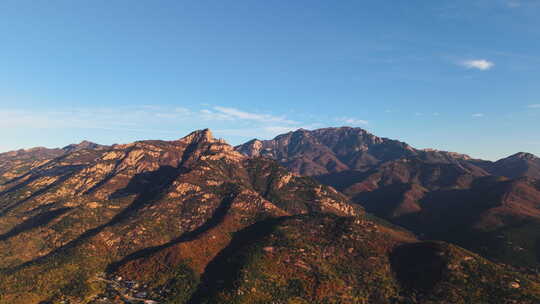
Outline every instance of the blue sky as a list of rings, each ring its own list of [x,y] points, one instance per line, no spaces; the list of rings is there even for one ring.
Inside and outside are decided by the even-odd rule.
[[[255,137],[265,139],[290,130],[345,125],[361,127],[379,136],[399,139],[417,147],[456,151],[487,159],[497,159],[522,150],[540,155],[540,0],[396,1],[243,1],[100,1],[44,1],[4,0],[0,7],[0,151],[37,146],[58,147],[85,139],[105,144],[124,143],[142,139],[177,139],[195,129],[210,127],[215,135],[237,144]]]

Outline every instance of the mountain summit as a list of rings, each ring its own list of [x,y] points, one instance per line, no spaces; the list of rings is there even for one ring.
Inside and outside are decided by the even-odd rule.
[[[68,153],[80,150],[87,149],[99,149],[107,147],[102,145],[101,145],[88,141],[84,140],[78,144],[71,144],[62,148],[62,150],[66,153]]]
[[[245,144],[236,147],[236,150],[249,156],[263,156],[275,158],[295,172],[304,175],[317,175],[354,169],[364,169],[377,164],[402,157],[416,155],[417,151],[405,143],[375,136],[360,128],[340,127],[342,128],[327,128],[310,131],[303,129],[277,136],[272,140],[253,140]]]
[[[215,140],[210,129],[201,129],[203,130],[198,130],[194,131],[188,135],[180,139],[180,141],[183,141],[191,144],[193,143],[210,142],[214,142]]]
[[[512,178],[516,178],[522,176],[540,179],[540,158],[530,153],[520,152],[506,158],[499,160],[493,164],[491,170],[494,174],[498,175],[505,176]]]

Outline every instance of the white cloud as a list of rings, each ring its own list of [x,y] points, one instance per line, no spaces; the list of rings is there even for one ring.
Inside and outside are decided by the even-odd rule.
[[[75,128],[135,132],[160,133],[172,134],[174,131],[155,129],[147,125],[153,121],[155,126],[160,126],[155,122],[162,122],[165,120],[172,120],[177,119],[178,115],[161,112],[155,112],[163,110],[156,107],[141,106],[143,107],[132,107],[128,108],[124,107],[104,109],[103,108],[93,109],[72,109],[68,111],[56,110],[58,111],[47,111],[23,110],[19,109],[11,110],[0,110],[0,128],[19,130],[71,129]]]
[[[474,113],[476,114],[472,114],[472,117],[478,118],[486,116],[482,113]]]
[[[494,63],[484,59],[477,59],[475,60],[469,60],[461,62],[460,64],[468,69],[477,69],[482,71],[486,71],[489,70],[495,66],[495,64]]]
[[[273,122],[291,124],[295,124],[295,121],[289,120],[282,116],[275,116],[267,114],[261,114],[242,111],[234,108],[223,107],[219,106],[216,106],[212,108],[219,113],[218,114],[224,115],[229,117],[232,119],[249,120],[259,122],[265,122],[263,123]]]
[[[174,119],[178,117],[180,115],[173,113],[157,113],[154,115],[158,118]]]
[[[50,134],[68,132],[64,130],[79,129],[80,134],[96,134],[95,141],[100,141],[100,137],[107,138],[104,142],[110,137],[119,139],[136,137],[142,139],[154,136],[167,139],[177,138],[187,131],[209,127],[217,134],[236,137],[250,138],[268,138],[304,127],[309,128],[315,126],[291,120],[284,116],[279,116],[262,113],[254,113],[232,108],[217,106],[210,108],[195,109],[185,107],[163,106],[146,106],[138,106],[99,108],[81,108],[52,110],[20,109],[0,109],[0,128],[13,130],[19,132],[30,130],[40,130]],[[109,130],[112,132],[101,132],[97,133],[91,130]],[[15,141],[14,147],[20,146],[22,142]]]
[[[191,114],[191,110],[187,108],[183,107],[177,107],[173,110],[177,113],[186,114]]]
[[[343,117],[342,118],[338,118],[337,120],[343,123],[348,124],[352,126],[364,125],[368,125],[370,123],[366,120],[359,119],[355,118]]]
[[[161,106],[155,105],[142,105],[137,107],[144,110],[155,111],[162,110],[163,108]]]
[[[286,128],[300,124],[283,116],[277,116],[266,114],[253,113],[231,108],[217,106],[211,109],[204,109],[196,111],[183,107],[172,107],[143,105],[145,106],[98,108],[78,108],[66,110],[37,110],[15,109],[0,109],[0,128],[95,128],[112,128],[116,126],[131,127],[150,125],[177,124],[181,122],[188,124],[197,124],[203,121],[217,121],[225,122],[239,120],[256,127],[280,125]]]
[[[206,109],[202,109],[204,110],[200,110],[198,114],[200,115],[201,119],[209,121],[229,121],[234,120],[234,118],[228,115],[221,113],[220,113]]]
[[[300,127],[284,126],[268,126],[263,128],[266,132],[278,135],[279,134],[285,133],[297,130]]]
[[[537,109],[535,108],[540,108],[540,104],[532,104],[527,106],[529,107],[527,108],[532,108]]]
[[[42,128],[61,127],[66,125],[67,121],[64,119],[55,119],[55,117],[61,117],[68,116],[61,113],[49,112],[45,114],[22,110],[0,110],[0,128]]]
[[[189,117],[188,112],[180,112],[163,108],[156,106],[134,106],[132,107],[90,108],[77,108],[66,110],[42,110],[10,109],[0,110],[0,127],[15,128],[90,128],[113,128],[119,126],[144,126],[150,123],[169,121],[174,121],[179,118],[184,118]]]
[[[272,126],[266,126],[264,127],[241,128],[233,129],[219,129],[213,130],[214,133],[222,137],[231,136],[236,136],[252,138],[258,138],[262,139],[271,138],[281,134],[297,130],[302,127]]]

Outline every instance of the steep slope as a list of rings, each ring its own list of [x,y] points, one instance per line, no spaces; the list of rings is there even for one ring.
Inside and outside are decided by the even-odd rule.
[[[536,268],[540,267],[540,191],[534,187],[534,181],[524,178],[516,180],[489,177],[477,180],[470,189],[454,191],[441,191],[431,193],[422,199],[422,203],[425,208],[416,218],[407,219],[411,225],[419,225],[421,230],[428,231],[431,237],[452,241],[498,261],[515,265]]]
[[[0,153],[0,184],[29,170],[42,164],[48,160],[60,156],[65,152],[60,149],[49,149],[41,147],[36,148]]]
[[[357,173],[345,172],[322,176],[317,180],[332,186],[350,196],[354,202],[359,203],[369,212],[403,226],[431,239],[441,239],[453,242],[491,258],[507,263],[521,266],[540,267],[540,193],[537,180],[525,178],[510,180],[504,177],[486,176],[478,177],[463,169],[451,164],[429,164],[408,160],[385,163],[380,167],[369,172]]]
[[[24,149],[2,153],[0,153],[0,185],[10,179],[39,166],[44,164],[48,161],[65,154],[85,149],[99,149],[106,148],[106,146],[99,145],[88,141],[84,141],[78,144],[72,144],[62,148],[50,149],[42,147],[38,147],[29,149]]]
[[[210,264],[197,290],[189,303],[439,303],[535,303],[539,301],[539,284],[523,276],[496,265],[472,253],[448,244],[437,242],[413,242],[390,237],[368,221],[322,216],[299,216],[268,222],[262,222],[239,232],[228,247]]]
[[[429,239],[440,239],[453,242],[495,260],[519,266],[538,268],[540,264],[540,192],[534,185],[534,181],[525,179],[511,180],[503,178],[486,177],[476,179],[470,187],[458,189],[440,189],[431,191],[416,183],[404,184],[396,184],[357,194],[354,199],[363,202],[366,210],[412,230]]]
[[[346,198],[331,188],[318,184],[313,180],[292,175],[272,161],[265,159],[248,159],[220,140],[215,140],[207,129],[193,133],[177,141],[145,141],[96,149],[80,149],[64,154],[7,181],[0,196],[0,303],[37,303],[41,301],[89,301],[105,291],[108,285],[101,273],[111,274],[124,269],[148,255],[167,253],[168,258],[176,257],[178,263],[168,263],[168,268],[186,264],[191,271],[202,272],[205,266],[228,242],[231,233],[265,218],[324,212],[345,216],[361,217],[362,210],[348,203]],[[194,242],[203,247],[189,247],[192,252],[174,250]],[[146,279],[155,277],[150,268],[141,273]],[[163,284],[170,284],[171,277],[165,276]],[[131,295],[123,294],[127,300]]]
[[[538,227],[540,202],[536,180],[521,179],[512,181],[494,176],[523,177],[537,177],[540,173],[538,163],[539,159],[532,154],[520,153],[496,162],[477,160],[462,154],[433,150],[417,150],[404,143],[376,137],[361,129],[345,128],[322,129],[311,131],[301,130],[281,135],[270,141],[253,141],[237,147],[237,151],[250,155],[264,155],[278,160],[284,165],[299,173],[313,176],[322,183],[332,186],[363,206],[369,212],[412,230],[424,237],[452,241],[492,258],[519,266],[540,267],[540,231]]]
[[[504,176],[511,178],[526,177],[540,179],[540,158],[532,154],[520,152],[506,158],[497,161],[492,164],[489,168],[490,172],[495,175]]]

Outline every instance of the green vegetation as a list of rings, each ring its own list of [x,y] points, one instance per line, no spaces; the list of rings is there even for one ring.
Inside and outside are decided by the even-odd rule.
[[[195,291],[199,283],[199,279],[192,269],[188,266],[184,264],[180,264],[170,273],[163,274],[163,278],[169,280],[165,283],[163,288],[170,290],[169,294],[166,299],[166,304],[182,304],[187,302]]]

